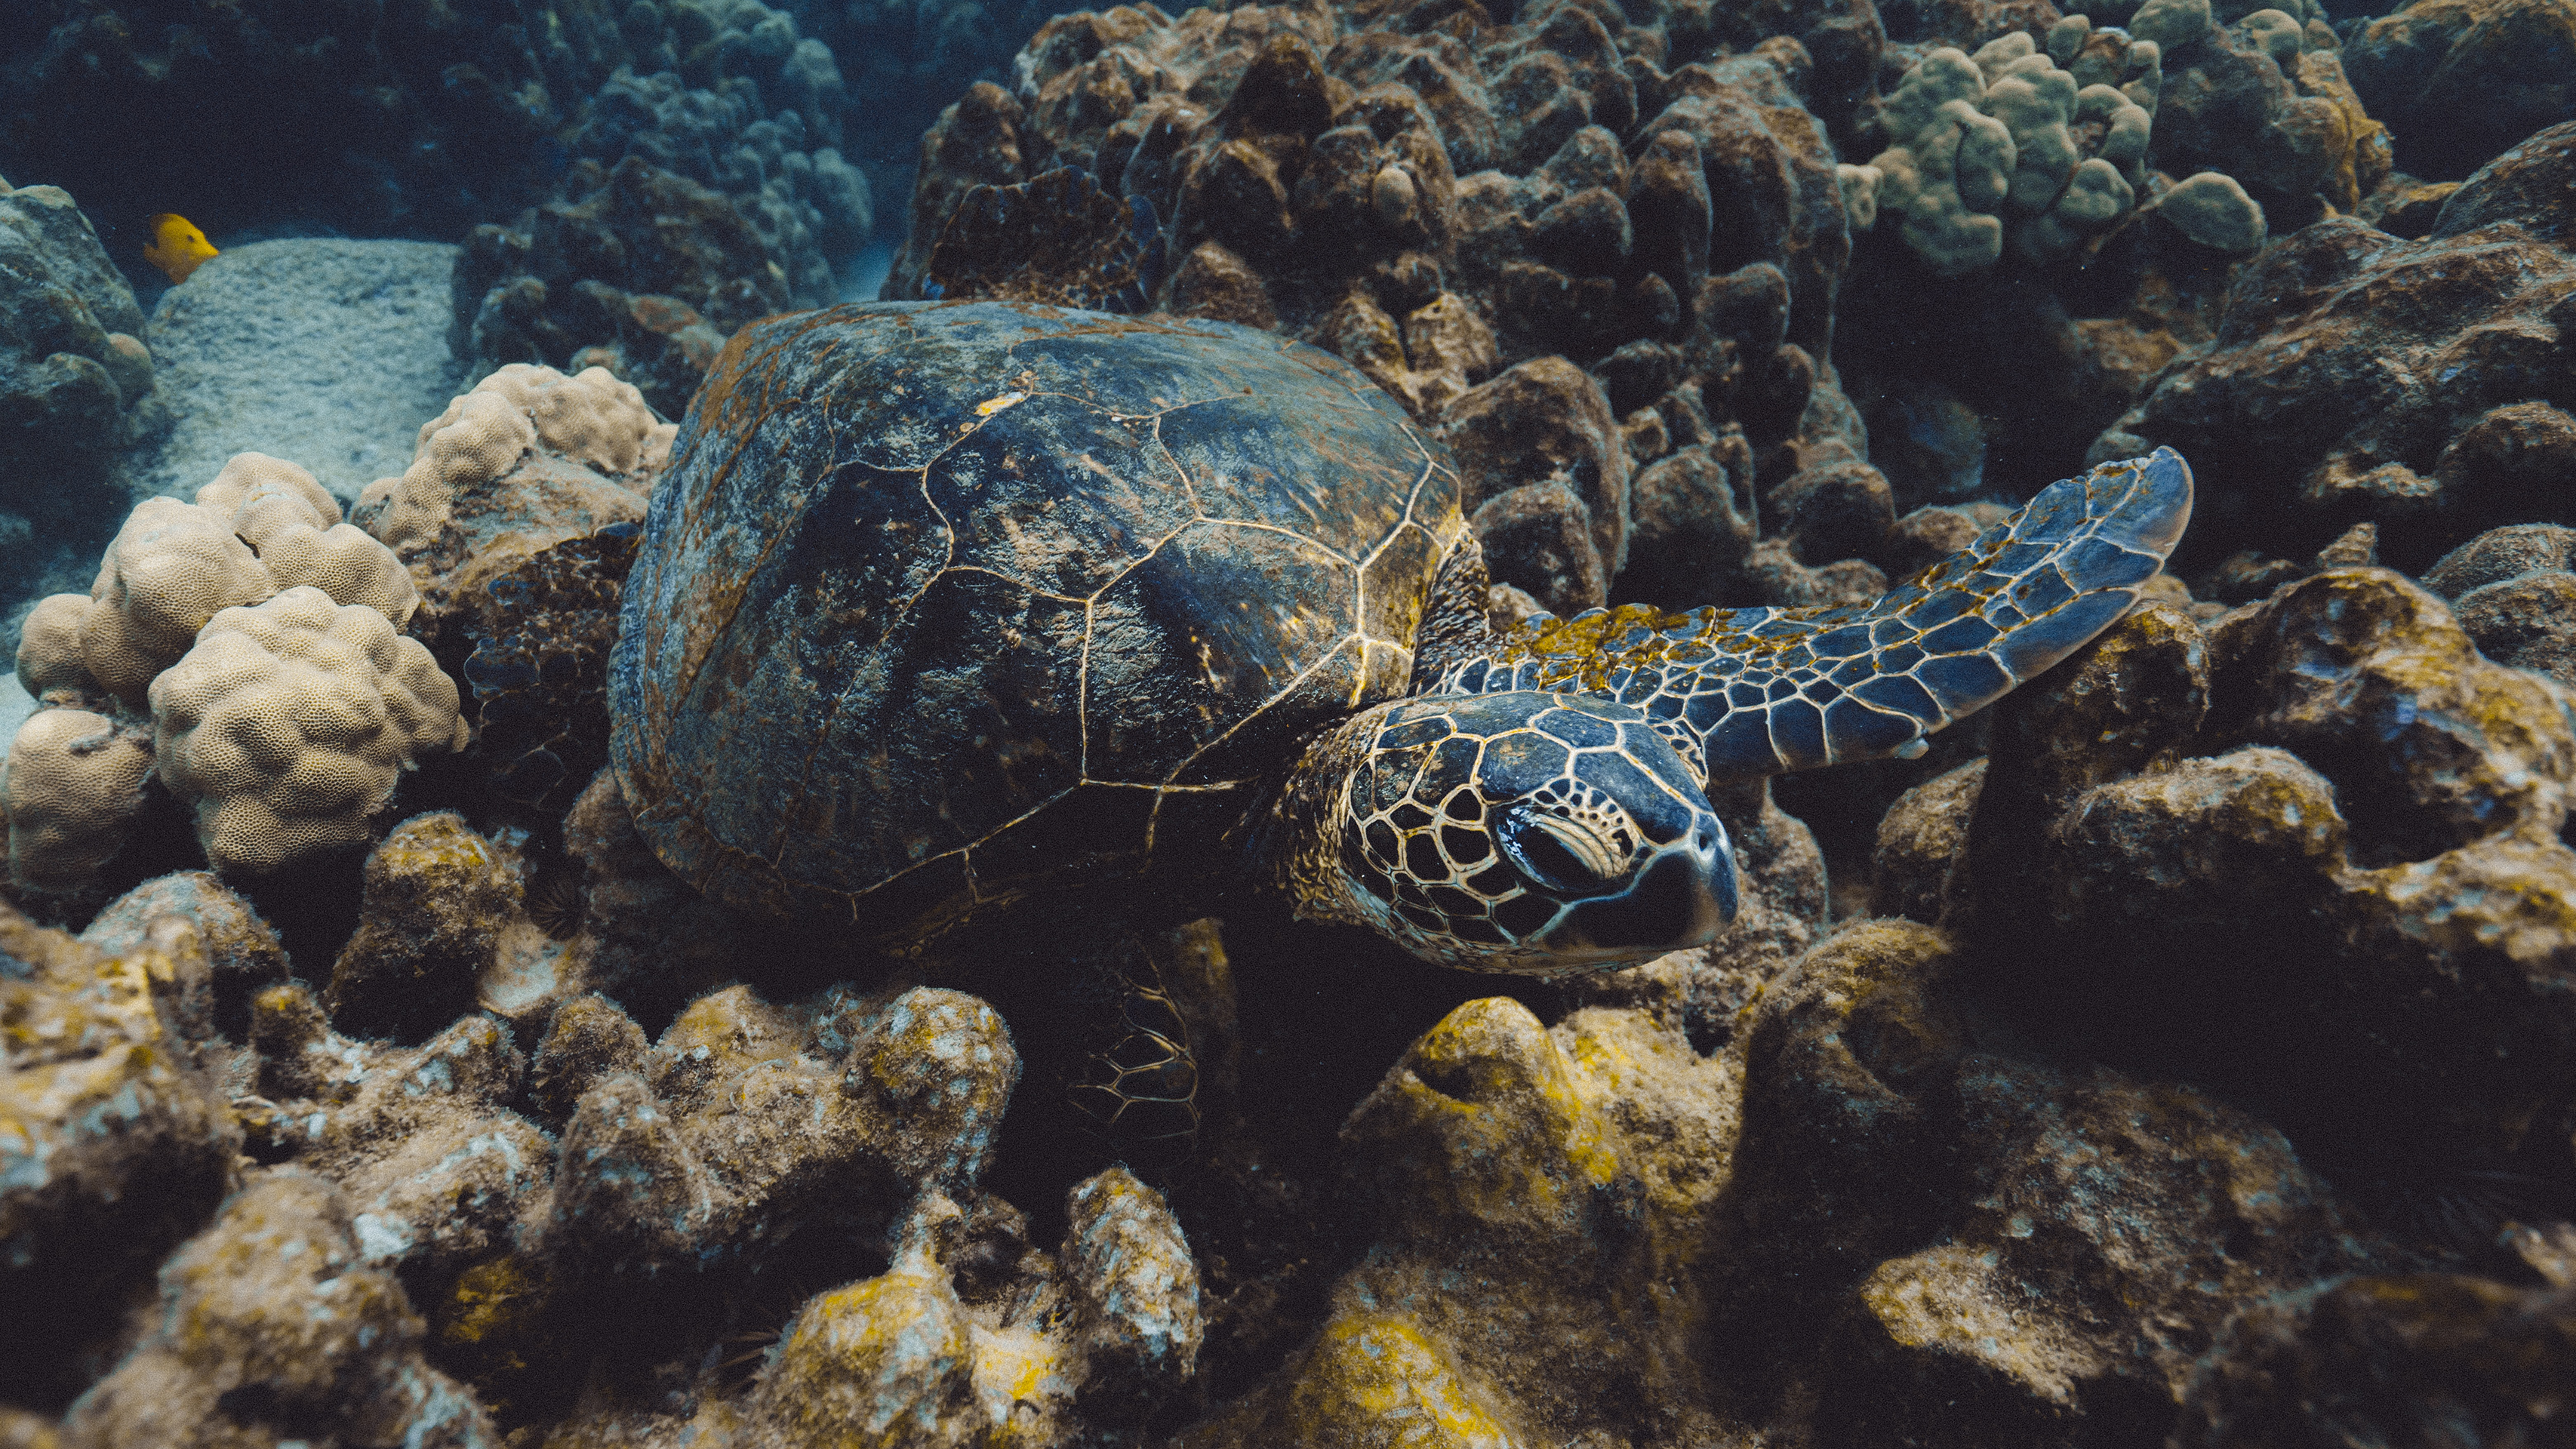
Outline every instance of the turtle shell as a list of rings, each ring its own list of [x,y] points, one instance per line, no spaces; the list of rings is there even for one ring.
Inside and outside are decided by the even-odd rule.
[[[611,676],[612,758],[640,833],[678,874],[728,905],[778,920],[836,913],[882,944],[904,944],[1039,898],[1098,900],[1109,883],[1182,883],[1216,869],[1219,843],[1312,730],[1405,689],[1436,564],[1462,530],[1459,481],[1443,449],[1354,368],[1315,348],[1235,325],[980,302],[860,304],[769,319],[735,335],[694,400],[629,578]]]

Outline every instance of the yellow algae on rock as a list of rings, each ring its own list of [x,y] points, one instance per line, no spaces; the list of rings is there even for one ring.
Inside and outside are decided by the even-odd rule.
[[[916,1256],[884,1275],[817,1297],[797,1316],[754,1396],[752,1409],[790,1442],[822,1449],[886,1449],[974,1444],[972,1349],[964,1316],[938,1265]]]
[[[107,1336],[160,1255],[204,1221],[231,1186],[241,1135],[197,1044],[212,1034],[212,971],[198,931],[179,919],[157,921],[140,939],[111,952],[36,925],[0,900],[0,1108],[0,1302],[44,1310],[0,1312],[0,1354],[20,1391],[69,1395],[82,1385],[46,1377],[65,1348]]]
[[[1487,1390],[1468,1381],[1432,1338],[1405,1314],[1363,1312],[1337,1315],[1303,1356],[1287,1370],[1291,1386],[1284,1395],[1258,1395],[1237,1405],[1234,1411],[1185,1435],[1181,1443],[1195,1449],[1259,1442],[1294,1449],[1518,1449],[1543,1442],[1510,1428]]]
[[[453,812],[438,812],[402,822],[369,854],[363,870],[363,901],[359,927],[338,955],[322,999],[337,1028],[352,1036],[421,1040],[472,1007],[478,982],[492,962],[499,933],[520,907],[519,879],[492,846]]]
[[[1333,1290],[1331,1312],[1315,1338],[1266,1384],[1183,1436],[1185,1444],[1553,1444],[1571,1441],[1692,1442],[1718,1432],[1694,1347],[1708,1320],[1694,1274],[1710,1211],[1725,1183],[1736,1118],[1725,1065],[1696,1054],[1679,1032],[1679,1010],[1585,1007],[1550,1031],[1517,1002],[1499,997],[1463,1004],[1417,1041],[1343,1127],[1342,1140],[1377,1225],[1376,1240]]]

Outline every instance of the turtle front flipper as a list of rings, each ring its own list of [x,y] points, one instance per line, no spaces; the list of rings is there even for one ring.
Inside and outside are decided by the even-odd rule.
[[[2191,509],[2191,471],[2178,453],[2164,447],[2148,457],[2103,465],[2052,485],[1968,547],[1869,605],[1814,609],[1699,609],[1678,615],[1634,604],[1560,619],[1540,615],[1441,677],[1437,694],[1566,689],[1601,694],[1641,710],[1673,734],[1695,743],[1707,780],[1745,778],[1896,754],[2066,658],[2130,609],[2182,536]]]

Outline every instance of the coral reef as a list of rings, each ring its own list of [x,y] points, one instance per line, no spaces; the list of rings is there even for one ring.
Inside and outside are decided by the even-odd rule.
[[[1072,296],[1124,245],[1117,222],[1017,239],[970,218],[1065,171],[1090,179],[1172,258],[1165,277],[1138,279],[1159,306],[1287,331],[1341,354],[1453,438],[1493,577],[1557,613],[1611,601],[1834,603],[1871,597],[1908,551],[1892,524],[1907,509],[2040,484],[2136,399],[2161,364],[2207,335],[2231,258],[2256,250],[2272,230],[2359,205],[2388,172],[2386,138],[2345,85],[2323,15],[2159,5],[2125,29],[2081,16],[1986,20],[1966,11],[1726,22],[1665,9],[1630,15],[1553,2],[1495,14],[1416,4],[1188,12],[1126,7],[1051,20],[1024,51],[1011,86],[974,87],[926,135],[907,241],[886,296]],[[1946,408],[1966,420],[1947,465],[1923,466],[1902,447]],[[970,225],[986,263],[971,273],[937,261],[943,236]],[[1860,346],[1835,349],[1837,317],[1861,323]],[[1883,472],[1870,432],[1896,432]],[[1673,458],[1650,492],[1626,483]],[[1930,363],[1961,351],[1988,367]]]
[[[203,858],[221,871],[255,874],[375,838],[398,780],[424,756],[464,750],[473,739],[472,703],[433,651],[442,647],[500,708],[491,755],[505,795],[560,810],[606,752],[605,647],[636,519],[676,429],[655,422],[636,390],[596,368],[569,379],[549,368],[505,366],[422,427],[412,467],[364,492],[358,512],[374,533],[342,520],[338,502],[300,467],[255,452],[236,455],[190,504],[158,497],[138,505],[110,547],[89,596],[51,595],[33,610],[19,640],[17,680],[46,706],[17,730],[0,782],[9,820],[11,876],[24,888],[79,894],[125,846],[154,799],[145,778],[194,811]]]
[[[2229,504],[2196,522],[2189,558],[2203,562],[2246,548],[2295,559],[2365,521],[2377,524],[2385,561],[2418,570],[2481,531],[2498,525],[2565,521],[2547,486],[2576,454],[2576,422],[2558,364],[2576,271],[2564,230],[2565,191],[2576,170],[2576,121],[2544,130],[2483,167],[2445,201],[2427,237],[2405,242],[2349,217],[2304,227],[2256,257],[2230,287],[2225,317],[2211,345],[2168,370],[2150,393],[2097,440],[2096,456],[2124,456],[2147,439],[2183,448]]]
[[[294,216],[465,241],[437,324],[485,379],[318,425],[163,454],[186,495],[136,503],[112,474],[176,389],[117,266],[132,240],[47,186],[0,193],[0,580],[96,579],[24,616],[16,677],[36,703],[0,771],[0,1444],[547,1445],[1915,1444],[2005,1449],[2557,1442],[2576,1341],[2576,516],[2567,6],[2548,0],[2144,0],[1830,0],[1764,6],[1375,0],[1185,11],[739,0],[469,0],[371,15],[263,1],[52,0],[0,14],[0,170],[69,184],[110,220],[174,206],[217,228]],[[1853,603],[1962,546],[2032,484],[2168,442],[2191,457],[2201,498],[2174,577],[2076,657],[1907,758],[1711,789],[1741,867],[1738,917],[1707,947],[1560,984],[1437,973],[1230,897],[1183,904],[1221,916],[1144,938],[863,953],[850,918],[748,921],[659,860],[608,757],[607,676],[628,569],[697,381],[733,333],[839,294],[833,275],[910,173],[890,296],[1010,298],[1243,321],[1344,357],[1451,454],[1498,620],[1602,604]],[[357,492],[300,449],[422,421],[401,471]],[[1132,1036],[1069,1069],[1066,1022],[1107,1012]],[[330,270],[418,289],[445,251]],[[263,176],[216,155],[223,128],[263,138]],[[1095,1136],[1067,1081],[1135,1111]]]
[[[2576,79],[2560,61],[2576,43],[2576,14],[2548,0],[2416,0],[2372,20],[2345,43],[2346,68],[2356,95],[2395,132],[2397,163],[2411,173],[2434,179],[2462,179],[2527,135],[2576,117]]]
[[[263,0],[208,15],[175,0],[48,1],[14,8],[0,25],[0,164],[14,174],[77,181],[101,214],[131,219],[174,206],[221,237],[235,227],[295,217],[362,234],[406,233],[447,239],[551,199],[569,161],[588,156],[610,165],[631,154],[732,194],[763,233],[772,261],[805,276],[827,236],[853,244],[868,228],[865,191],[833,152],[846,93],[829,49],[799,34],[794,16],[748,0],[617,7],[577,0],[521,5],[481,1],[402,12],[354,29],[343,13]],[[225,137],[260,135],[255,165]]]

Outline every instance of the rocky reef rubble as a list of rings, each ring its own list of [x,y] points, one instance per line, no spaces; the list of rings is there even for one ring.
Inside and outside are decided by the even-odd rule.
[[[2325,14],[2166,3],[2113,23],[2000,7],[1805,7],[1770,18],[1566,2],[1495,11],[1438,4],[1089,11],[1050,22],[1023,52],[1012,87],[977,86],[932,128],[888,296],[1053,295],[1037,239],[1014,234],[979,195],[1033,196],[1065,168],[1085,174],[1170,260],[1146,285],[1156,306],[1288,331],[1348,358],[1451,439],[1496,581],[1556,613],[1616,601],[1822,603],[1871,597],[1915,558],[1916,508],[2033,489],[2142,395],[2149,374],[2207,336],[2231,260],[2319,216],[2356,209],[2389,175],[2387,139],[2345,82]]]
[[[1756,799],[1737,939],[1584,982],[1543,1017],[1502,996],[1451,1010],[1353,1104],[1322,1164],[1265,1147],[1307,1104],[1252,1099],[1266,1069],[1213,1048],[1201,1137],[1148,1171],[1094,1171],[1037,1219],[992,1186],[1020,1061],[1008,1023],[971,994],[892,978],[795,991],[741,984],[789,944],[659,888],[604,773],[571,813],[586,891],[568,940],[529,918],[526,841],[441,812],[404,822],[368,854],[361,914],[327,973],[289,957],[250,900],[208,874],[156,877],[72,937],[6,913],[7,1099],[21,1170],[0,1193],[17,1288],[75,1275],[102,1287],[13,1353],[3,1395],[63,1444],[279,1442],[772,1443],[863,1433],[883,1443],[1368,1443],[1411,1425],[1441,1442],[2107,1444],[2422,1443],[2425,1422],[2478,1424],[2482,1443],[2541,1442],[2574,1361],[2576,1106],[2564,964],[2576,956],[2576,858],[2559,839],[2576,765],[2576,699],[2547,677],[2487,661],[2441,599],[2390,569],[2347,565],[2232,610],[2169,592],[1994,711],[1987,754],[1907,792],[1880,824],[1868,912],[1833,920],[1805,827]],[[600,985],[659,976],[710,983],[641,1017]],[[2535,529],[2455,565],[2529,578]],[[1232,1000],[1217,956],[1161,978]]]
[[[1141,948],[1195,1046],[1194,1132],[1129,1156],[1028,1140],[1022,1055],[1042,1029],[915,962],[850,973],[828,937],[753,926],[682,886],[640,841],[605,755],[601,687],[625,564],[672,433],[609,373],[507,368],[424,427],[418,459],[345,517],[288,463],[260,457],[126,525],[92,590],[38,611],[18,666],[44,700],[0,778],[13,864],[0,909],[0,1298],[46,1310],[0,1316],[0,1441],[33,1444],[1373,1444],[2181,1446],[2555,1444],[2576,1365],[2576,858],[2566,842],[2576,737],[2565,453],[2570,129],[2546,85],[2513,80],[2541,0],[2428,0],[2381,19],[2310,7],[1826,4],[1757,13],[1543,0],[1508,11],[1435,3],[1071,15],[933,128],[895,291],[1030,296],[1111,276],[1155,305],[1294,332],[1354,360],[1454,450],[1499,580],[1492,609],[1856,600],[1963,542],[2038,469],[2174,441],[2200,470],[2203,502],[2175,577],[2077,656],[1910,760],[1718,791],[1745,868],[1742,914],[1714,946],[1554,988],[1422,983],[1345,937],[1201,924]],[[486,247],[496,314],[668,390],[732,319],[795,297],[751,263],[764,232],[599,275],[568,259],[724,192],[639,152]],[[305,756],[188,762],[179,678],[221,614],[330,610],[275,680],[369,664],[378,706],[437,727],[359,751],[326,839],[267,856],[226,836]],[[1029,196],[1082,197],[1085,250],[996,225]]]

